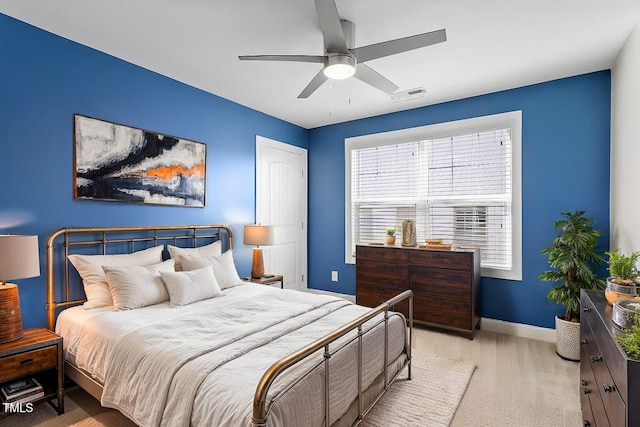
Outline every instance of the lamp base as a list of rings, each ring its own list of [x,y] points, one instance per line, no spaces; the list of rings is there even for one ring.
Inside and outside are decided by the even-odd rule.
[[[15,284],[0,285],[0,325],[3,325],[0,329],[0,343],[4,343],[13,341],[23,338],[23,333],[18,288]]]
[[[260,248],[254,248],[253,251],[252,269],[251,273],[251,277],[255,279],[261,278],[264,274],[264,267],[262,249]]]

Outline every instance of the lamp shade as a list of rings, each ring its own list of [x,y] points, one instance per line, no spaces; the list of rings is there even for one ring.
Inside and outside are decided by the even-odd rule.
[[[23,333],[18,289],[15,284],[5,284],[9,280],[40,276],[40,269],[38,245],[38,236],[10,235],[0,235],[0,326],[0,343],[10,342],[23,338]]]
[[[271,245],[274,243],[273,228],[272,226],[254,225],[246,225],[244,228],[244,244],[249,245]]]
[[[38,244],[38,236],[12,235],[0,235],[0,282],[5,282],[9,280],[35,277],[40,275],[40,268]]]

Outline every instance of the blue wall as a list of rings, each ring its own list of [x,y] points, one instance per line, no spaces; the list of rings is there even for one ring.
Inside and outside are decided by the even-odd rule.
[[[344,263],[344,237],[345,231],[344,138],[518,110],[523,111],[522,158],[523,241],[523,281],[514,281],[483,278],[481,292],[482,317],[553,328],[554,315],[564,313],[562,307],[547,301],[546,294],[552,283],[538,281],[537,276],[548,267],[547,259],[539,252],[552,241],[556,233],[552,225],[562,211],[586,210],[588,216],[596,221],[596,227],[602,234],[600,241],[603,250],[608,249],[609,225],[610,72],[604,71],[431,106],[313,129],[309,137],[309,284],[319,289],[350,294],[355,294],[355,267]],[[331,282],[331,269],[339,272],[339,282]]]
[[[16,281],[19,285],[24,328],[45,324],[45,248],[47,235],[60,227],[102,225],[158,225],[228,223],[234,228],[236,237],[234,253],[240,274],[249,274],[252,250],[242,245],[242,225],[253,222],[255,209],[255,135],[260,135],[306,148],[309,131],[173,80],[36,28],[0,14],[0,132],[1,136],[0,173],[0,233],[38,234],[41,254],[41,277]],[[72,196],[73,162],[73,113],[90,116],[207,143],[206,208],[186,208],[75,200]]]
[[[18,281],[25,328],[45,323],[44,247],[48,233],[63,226],[228,223],[236,230],[236,260],[241,274],[249,273],[251,250],[241,244],[242,225],[254,220],[255,198],[255,138],[257,134],[309,149],[309,249],[308,270],[310,287],[355,294],[355,267],[344,264],[344,138],[515,110],[523,109],[523,282],[482,279],[482,315],[486,317],[552,328],[554,315],[562,312],[562,308],[546,301],[546,292],[552,285],[536,278],[547,267],[546,258],[539,253],[556,235],[552,225],[561,211],[585,209],[602,233],[601,245],[609,241],[609,178],[610,72],[600,72],[427,107],[314,129],[309,131],[202,91],[51,34],[0,14],[0,114],[1,150],[0,233],[38,234],[40,239],[42,276]],[[200,209],[72,200],[72,115],[77,113],[207,143],[207,208]],[[330,282],[330,270],[339,271],[339,283]]]

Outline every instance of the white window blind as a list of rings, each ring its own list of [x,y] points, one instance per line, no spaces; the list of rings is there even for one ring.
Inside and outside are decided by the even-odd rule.
[[[416,220],[418,243],[434,237],[458,247],[476,247],[481,249],[481,264],[484,269],[510,271],[514,269],[514,223],[514,205],[513,132],[520,131],[507,123],[499,122],[494,124],[481,123],[475,128],[468,123],[459,128],[452,126],[450,130],[430,133],[419,127],[420,132],[402,133],[396,137],[387,134],[377,140],[359,140],[345,146],[347,158],[351,161],[347,168],[350,186],[347,190],[347,232],[350,245],[347,249],[352,255],[357,244],[380,243],[384,241],[385,229],[400,226],[403,219]],[[519,206],[519,194],[515,199]]]

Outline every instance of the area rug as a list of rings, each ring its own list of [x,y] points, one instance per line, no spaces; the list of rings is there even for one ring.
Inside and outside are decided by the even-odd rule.
[[[362,427],[440,427],[449,425],[464,394],[475,368],[475,364],[440,358],[435,356],[414,353],[412,365],[412,380],[406,380],[406,371],[401,374],[374,408],[360,425]],[[36,405],[34,413],[24,414],[15,414],[0,420],[0,427],[8,426],[15,427],[122,427],[135,425],[117,411],[101,407],[98,401],[77,387],[68,392],[65,402],[66,410],[64,415],[56,416],[55,412],[48,404]]]
[[[412,363],[412,379],[407,381],[405,372],[393,383],[389,389],[360,425],[362,427],[440,427],[449,425],[466,390],[475,368],[473,363],[440,358],[435,356],[414,353]]]

